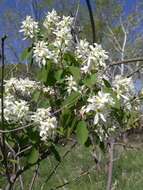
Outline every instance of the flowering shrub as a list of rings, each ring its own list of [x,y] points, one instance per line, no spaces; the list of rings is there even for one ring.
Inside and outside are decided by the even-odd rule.
[[[68,16],[60,17],[54,9],[51,13],[48,13],[43,23],[42,30],[37,28],[37,23],[31,19],[31,25],[29,22],[29,28],[34,25],[38,32],[35,38],[33,38],[33,56],[35,63],[39,65],[41,69],[41,77],[40,79],[46,86],[54,89],[55,96],[54,96],[51,104],[49,100],[49,105],[54,114],[59,109],[60,114],[53,115],[57,118],[57,128],[59,132],[67,133],[65,124],[73,127],[72,131],[77,130],[76,127],[77,123],[84,120],[89,131],[92,129],[101,142],[107,140],[113,132],[122,131],[122,126],[120,124],[128,126],[127,123],[131,116],[136,110],[137,101],[129,102],[134,98],[135,94],[134,85],[131,77],[129,78],[119,75],[115,76],[115,78],[109,78],[105,71],[108,65],[107,61],[108,59],[108,53],[98,44],[91,45],[86,39],[80,39],[75,42],[72,33],[72,26],[74,19]],[[26,33],[28,26],[23,24],[22,28],[25,38],[29,38],[29,34]],[[68,114],[69,119],[68,123],[63,123],[63,117]],[[103,130],[104,136],[98,132]],[[71,123],[74,117],[74,125]],[[87,135],[85,141],[87,140]],[[34,30],[33,35],[34,37]]]
[[[53,146],[53,143],[58,143],[60,139],[64,138],[68,139],[76,134],[79,142],[85,144],[90,138],[91,134],[96,137],[96,143],[105,143],[111,137],[119,134],[129,128],[134,117],[138,115],[139,103],[134,88],[133,82],[131,76],[130,78],[118,75],[113,78],[109,78],[107,74],[108,60],[108,53],[98,44],[91,45],[86,39],[74,40],[72,33],[72,27],[74,19],[68,16],[59,16],[54,9],[51,13],[48,13],[41,26],[29,16],[22,22],[21,31],[24,35],[24,39],[30,39],[32,43],[31,47],[27,48],[27,54],[31,53],[34,62],[39,68],[38,76],[33,80],[26,78],[12,78],[5,81],[4,104],[4,118],[8,129],[12,130],[13,126],[22,127],[24,131],[12,133],[12,136],[7,135],[8,140],[13,148],[19,145],[21,150],[27,146],[32,144],[32,148],[28,153],[32,158],[34,150],[34,159],[28,159],[29,164],[34,163],[39,159],[46,147]],[[19,144],[17,145],[17,139]]]

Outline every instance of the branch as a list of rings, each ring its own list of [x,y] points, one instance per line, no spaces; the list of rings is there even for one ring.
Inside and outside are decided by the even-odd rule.
[[[20,127],[8,130],[0,130],[0,133],[8,133],[15,132],[21,130],[22,130],[31,126],[35,123],[33,121],[33,123]]]
[[[108,171],[108,175],[107,188],[105,189],[110,190],[112,189],[112,177],[113,173],[112,175],[113,171],[113,159],[114,145],[114,139],[112,139],[110,140],[109,149],[109,162]]]
[[[124,53],[125,55],[125,48],[127,40],[127,33],[124,26],[122,22],[122,20],[120,20],[122,30],[124,34],[124,37],[122,46],[121,57],[122,62],[123,61],[125,56]],[[124,73],[124,66],[125,65],[121,64],[121,75],[125,74]]]
[[[63,184],[51,189],[52,190],[56,190],[64,187],[65,186],[70,184],[78,180],[83,176],[90,174],[95,168],[97,166],[93,166],[93,167],[79,174],[80,175],[71,180],[64,183]]]
[[[139,67],[139,68],[132,72],[127,76],[128,78],[140,71],[143,67],[143,65]]]
[[[33,188],[34,183],[38,174],[39,166],[39,164],[38,164],[35,169],[34,176],[33,174],[32,180],[30,184],[29,190],[32,190]]]
[[[51,154],[51,150],[50,149],[46,151],[45,151],[37,161],[38,162],[36,162],[32,164],[28,164],[19,170],[17,172],[15,177],[13,181],[13,185],[14,183],[19,176],[28,170],[32,167],[38,164],[40,164],[40,162],[47,158],[49,154],[50,155]]]
[[[93,45],[96,41],[96,37],[95,24],[94,20],[93,13],[91,5],[90,0],[86,0],[86,3],[88,8],[90,19],[92,29],[93,41]]]
[[[53,169],[46,180],[45,181],[41,188],[42,190],[44,188],[45,184],[49,181],[56,171],[60,165],[66,157],[76,145],[78,143],[77,142],[73,143],[73,144],[70,148],[70,149],[66,151],[62,157],[62,160],[57,163],[57,164]]]
[[[2,50],[1,54],[2,58],[1,56],[2,62],[2,71],[1,86],[1,125],[3,130],[5,129],[4,116],[4,77],[5,61],[5,57],[4,59],[5,54],[4,47],[5,49],[4,45],[6,44],[4,44],[7,37],[6,34],[5,36],[1,38],[1,52]],[[0,145],[1,151],[3,155],[3,159],[6,172],[7,179],[10,185],[10,178],[7,162],[7,155],[6,148],[5,139],[5,135],[3,134],[1,135],[2,143],[0,143]]]
[[[135,62],[142,62],[143,60],[143,58],[131,58],[133,59],[129,59],[120,61],[114,62],[108,66],[110,67],[123,64],[127,64]]]

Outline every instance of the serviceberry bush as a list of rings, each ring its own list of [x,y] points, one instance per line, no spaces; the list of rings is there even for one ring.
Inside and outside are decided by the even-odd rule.
[[[47,152],[47,150],[57,156],[56,146],[61,143],[62,139],[66,140],[77,139],[80,144],[91,145],[90,137],[94,136],[95,142],[103,148],[111,137],[117,137],[120,133],[124,132],[132,126],[132,122],[139,116],[140,106],[140,100],[141,94],[137,95],[132,78],[124,76],[119,74],[111,78],[108,73],[109,60],[108,53],[104,50],[100,44],[91,44],[85,39],[79,39],[72,35],[74,18],[67,16],[59,16],[55,10],[48,13],[43,22],[39,24],[30,15],[22,22],[21,31],[24,36],[24,40],[30,40],[31,46],[27,48],[22,56],[26,59],[31,57],[33,60],[33,64],[37,65],[38,69],[38,74],[35,79],[25,78],[12,78],[5,80],[4,103],[4,116],[6,128],[9,132],[5,133],[5,138],[13,152],[8,148],[7,160],[9,168],[14,167],[10,172],[10,183],[14,183],[19,175],[26,170],[22,169],[19,173],[19,168],[14,166],[12,160],[17,161],[16,155],[19,150],[19,158],[23,168],[28,168],[32,165],[38,163],[44,156]]]

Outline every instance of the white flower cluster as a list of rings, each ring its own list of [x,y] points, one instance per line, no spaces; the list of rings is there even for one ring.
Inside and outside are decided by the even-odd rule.
[[[72,75],[68,76],[67,75],[65,79],[67,86],[67,90],[68,94],[71,94],[72,91],[78,91],[78,86],[75,80],[74,80]]]
[[[48,49],[48,46],[46,42],[42,41],[37,41],[39,42],[36,42],[34,47],[33,50],[34,50],[33,52],[33,56],[38,64],[39,64],[40,67],[41,65],[44,66],[46,65],[46,61],[51,59],[52,61],[52,59],[55,60],[55,56],[53,52],[52,51]]]
[[[44,28],[47,30],[48,36],[48,41],[47,38],[45,42],[44,35],[42,41],[40,38],[40,41],[36,39],[33,50],[35,60],[39,65],[40,66],[46,65],[47,60],[52,60],[56,63],[57,63],[61,56],[61,52],[62,54],[68,51],[69,51],[72,46],[73,42],[72,41],[71,29],[73,22],[73,18],[67,16],[60,17],[54,9],[51,13],[49,12],[46,17],[43,23]],[[24,35],[28,38],[33,38],[38,31],[38,23],[33,20],[30,16],[27,16],[25,20],[22,23],[21,29],[20,32],[24,32]]]
[[[94,120],[94,125],[95,125],[99,122],[100,118],[103,122],[106,122],[107,108],[109,106],[115,105],[114,104],[114,103],[113,99],[109,93],[105,93],[101,91],[99,91],[98,94],[87,99],[88,105],[83,107],[82,110],[82,112],[86,113],[91,112],[91,111],[95,113]]]
[[[35,90],[35,89],[39,88],[40,84],[39,82],[33,81],[28,78],[23,79],[21,78],[17,79],[19,78],[10,78],[10,79],[5,81],[5,93],[8,94],[13,94],[13,95],[17,93],[21,93],[24,97],[24,95],[28,96],[32,94]]]
[[[11,95],[9,95],[4,98],[4,117],[7,122],[11,124],[12,123],[24,123],[26,120],[29,113],[29,106],[26,101],[17,99],[15,99],[15,97]],[[1,112],[1,99],[0,101],[0,114]]]
[[[42,108],[37,108],[37,110],[33,111],[31,107],[30,101],[26,100],[28,101],[23,100],[23,97],[28,96],[33,94],[35,90],[41,90],[45,93],[48,93],[52,95],[54,93],[51,87],[46,87],[39,82],[33,81],[28,78],[22,79],[23,78],[16,79],[18,78],[12,78],[10,79],[5,81],[5,86],[4,107],[4,117],[6,121],[10,124],[22,124],[33,123],[37,124],[38,127],[40,131],[40,135],[42,139],[42,140],[46,140],[48,136],[50,136],[53,134],[54,130],[57,126],[57,122],[55,117],[52,117],[51,110],[50,108],[46,109]],[[20,93],[20,95],[16,96],[17,93]],[[0,111],[1,113],[1,109],[0,107]],[[0,106],[1,108],[1,103]]]
[[[70,46],[72,45],[71,42],[72,42],[71,27],[73,22],[73,18],[69,17],[69,16],[67,17],[63,16],[62,20],[58,23],[56,24],[56,28],[54,32],[53,32],[56,36],[55,42],[53,44],[54,46],[64,53],[65,51],[69,50]]]
[[[98,135],[99,138],[101,142],[103,142],[108,139],[111,134],[115,132],[116,128],[116,126],[112,125],[114,126],[112,126],[109,128],[104,129],[102,126],[99,127],[95,129],[95,131]]]
[[[17,95],[21,96],[21,94],[24,98],[24,96],[28,97],[32,95],[33,94],[35,90],[40,90],[51,95],[54,94],[54,90],[50,87],[46,87],[39,82],[32,80],[31,80],[28,78],[10,78],[9,80],[5,80],[5,91],[6,95]]]
[[[90,73],[92,69],[98,71],[99,68],[105,68],[106,66],[105,62],[108,58],[108,56],[105,50],[102,49],[101,45],[96,44],[92,45],[91,45],[85,40],[79,40],[81,41],[77,44],[75,53],[76,53],[77,58],[81,59],[83,62],[81,69],[82,72],[85,73]]]
[[[34,38],[38,31],[39,31],[38,26],[38,22],[34,21],[34,20],[31,16],[27,16],[26,18],[22,23],[21,29],[20,32],[23,32],[25,37],[24,39],[31,38],[31,39]]]
[[[54,29],[55,29],[55,24],[58,23],[60,18],[55,10],[53,8],[52,12],[48,12],[48,14],[47,14],[45,19],[43,23],[43,25],[46,29],[50,31]]]
[[[117,98],[119,99],[122,98],[126,100],[130,100],[129,99],[133,94],[135,92],[134,88],[134,84],[133,83],[132,78],[126,78],[120,75],[116,75],[115,78],[112,83],[113,89],[117,94]]]
[[[48,109],[42,108],[38,108],[36,112],[31,116],[32,120],[37,123],[40,131],[40,135],[43,141],[46,141],[48,137],[53,135],[54,131],[57,127],[57,122],[56,117],[52,116],[51,112],[51,108],[46,108]]]

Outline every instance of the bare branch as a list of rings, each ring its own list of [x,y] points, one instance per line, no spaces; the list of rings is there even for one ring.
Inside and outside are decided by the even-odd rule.
[[[96,41],[96,36],[95,25],[93,13],[92,8],[90,1],[91,0],[86,0],[86,3],[88,8],[90,19],[92,30],[93,39],[93,43],[97,42]]]
[[[112,178],[113,166],[113,162],[114,158],[113,160],[114,145],[114,139],[111,139],[109,145],[109,162],[108,171],[108,175],[107,188],[105,189],[110,190],[112,189]]]
[[[110,67],[123,64],[128,64],[136,62],[143,62],[143,58],[142,57],[140,58],[133,58],[125,60],[114,62],[108,66]]]

